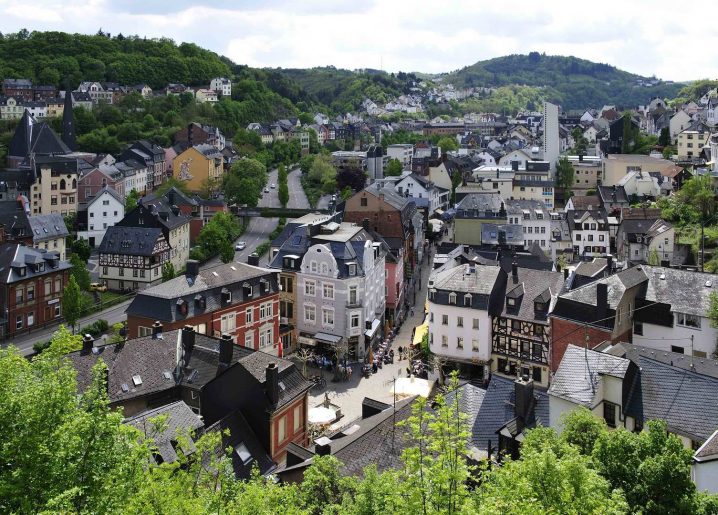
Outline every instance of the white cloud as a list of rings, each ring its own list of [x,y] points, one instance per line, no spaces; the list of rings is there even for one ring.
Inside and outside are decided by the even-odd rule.
[[[649,3],[605,0],[599,4],[561,0],[542,2],[518,0],[510,4],[484,0],[456,0],[442,3],[426,0],[342,1],[307,0],[298,3],[290,0],[250,0],[239,2],[223,0],[202,4],[180,0],[170,3],[143,0],[35,1],[31,7],[0,0],[0,32],[12,32],[21,29],[94,33],[101,27],[105,32],[169,38],[196,43],[244,64],[272,67],[306,67],[332,65],[351,69],[367,67],[409,71],[442,72],[461,68],[480,60],[512,53],[543,52],[550,54],[571,55],[614,65],[627,71],[674,80],[686,80],[705,77],[718,77],[718,64],[708,58],[718,42],[718,35],[706,30],[696,30],[680,4],[659,0]]]

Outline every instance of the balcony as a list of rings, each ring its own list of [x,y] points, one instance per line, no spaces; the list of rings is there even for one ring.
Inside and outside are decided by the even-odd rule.
[[[347,308],[360,308],[364,305],[361,299],[357,299],[351,300],[347,300],[346,305]]]

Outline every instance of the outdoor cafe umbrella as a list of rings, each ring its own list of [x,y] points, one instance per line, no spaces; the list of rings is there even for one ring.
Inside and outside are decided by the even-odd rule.
[[[336,419],[336,413],[332,409],[322,406],[317,407],[308,409],[308,422],[314,424],[328,424],[332,422]]]

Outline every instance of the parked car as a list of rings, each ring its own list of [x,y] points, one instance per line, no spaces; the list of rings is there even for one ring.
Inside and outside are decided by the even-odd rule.
[[[265,186],[264,193],[269,193],[269,188],[266,188]]]
[[[90,291],[106,292],[107,290],[107,285],[103,283],[91,283],[90,286]]]
[[[235,250],[238,251],[244,250],[246,247],[246,242],[242,241],[239,241],[235,246]]]
[[[276,184],[272,183],[271,186],[272,189],[275,189],[276,188]]]

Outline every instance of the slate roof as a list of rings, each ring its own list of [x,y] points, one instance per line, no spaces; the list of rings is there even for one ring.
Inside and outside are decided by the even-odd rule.
[[[124,227],[115,225],[108,227],[98,250],[100,253],[109,254],[115,254],[139,256],[152,256],[154,247],[157,240],[164,237],[161,228],[139,227]]]
[[[481,225],[481,231],[482,235],[481,240],[483,244],[497,245],[502,244],[523,246],[524,242],[524,234],[521,225],[485,223]],[[502,233],[506,239],[499,240],[499,237]]]
[[[27,109],[23,115],[18,124],[9,146],[8,155],[13,156],[25,157],[30,155],[31,153],[37,156],[58,155],[65,155],[72,152],[69,148],[52,129],[46,122],[37,122]]]
[[[103,193],[107,193],[111,196],[117,201],[124,206],[124,199],[112,188],[108,186],[104,186],[101,190],[98,191],[96,195],[87,202],[85,209],[86,209],[97,201],[103,194]]]
[[[505,274],[499,266],[490,265],[473,266],[475,271],[470,273],[471,265],[467,264],[462,264],[453,268],[437,271],[430,280],[434,282],[430,287],[430,301],[438,304],[449,305],[450,293],[456,293],[456,305],[463,307],[465,294],[471,294],[471,308],[483,310],[500,311],[502,299],[501,285],[505,283]]]
[[[710,297],[711,293],[718,290],[718,275],[677,269],[642,265],[643,272],[648,278],[647,287],[643,298],[650,302],[657,302],[671,306],[671,312],[678,312],[692,314],[706,317],[710,304]],[[710,282],[710,286],[705,286]]]
[[[266,381],[266,368],[271,363],[276,363],[279,369],[279,399],[275,408],[280,409],[298,396],[309,390],[313,384],[304,378],[300,372],[291,361],[273,356],[262,352],[257,351],[242,357],[239,361],[244,368],[253,375],[260,384],[264,385]]]
[[[597,195],[583,196],[574,195],[571,198],[573,206],[576,210],[580,210],[597,209],[601,204],[599,197]]]
[[[699,462],[711,461],[717,459],[718,459],[718,430],[716,430],[704,443],[696,452],[694,455],[694,459]]]
[[[481,389],[469,383],[462,385],[459,390],[459,407],[469,416],[467,421],[471,433],[470,437],[471,445],[484,453],[488,451],[489,440],[494,451],[498,448],[498,436],[497,431],[517,417],[514,406],[515,400],[515,390],[514,381],[493,374],[486,390]],[[534,395],[535,403],[533,417],[527,421],[526,427],[531,428],[539,424],[545,427],[549,427],[549,404],[548,395],[544,392],[534,389]]]
[[[240,411],[239,410],[226,416],[207,428],[206,433],[220,432],[222,436],[220,445],[214,450],[215,457],[220,458],[226,456],[227,449],[231,447],[230,457],[235,475],[238,479],[250,479],[252,468],[256,465],[263,476],[275,470],[275,465],[260,443],[258,438]],[[237,450],[243,443],[250,455],[246,461],[239,457]]]
[[[4,244],[0,246],[0,284],[9,284],[21,281],[26,281],[34,277],[40,277],[50,274],[54,274],[59,271],[70,269],[71,265],[66,261],[60,261],[58,253],[56,252],[37,249],[18,244]],[[43,271],[36,272],[30,267],[25,267],[26,272],[24,276],[20,276],[16,269],[16,265],[22,265],[40,263],[45,261],[46,265]],[[52,261],[57,263],[56,267],[52,268]]]
[[[569,344],[564,354],[558,369],[554,376],[548,394],[592,409],[603,399],[603,381],[602,376],[609,376],[624,379],[631,361],[627,359]]]
[[[622,219],[620,230],[627,235],[628,242],[636,242],[635,236],[639,235],[645,235],[657,220],[655,219]]]
[[[33,240],[35,243],[53,239],[67,237],[69,234],[63,218],[58,212],[45,215],[34,215],[28,218],[28,221],[32,231]]]
[[[130,418],[124,420],[123,422],[136,428],[143,434],[153,440],[164,463],[173,463],[179,458],[177,452],[181,452],[186,456],[196,451],[193,439],[194,432],[202,428],[204,424],[199,416],[194,413],[183,401],[177,401],[157,408],[144,411]],[[159,416],[166,416],[166,425],[163,431],[158,433],[150,420]],[[178,438],[187,438],[187,443],[185,448],[178,444]]]
[[[633,384],[626,410],[626,414],[641,420],[664,420],[667,424],[668,430],[699,442],[707,440],[718,427],[718,378],[697,373],[690,369],[672,365],[669,360],[682,355],[640,348],[629,344],[625,344],[627,358],[636,363],[640,370],[640,380]]]
[[[465,211],[468,216],[474,211],[479,211],[478,217],[483,218],[486,211],[497,213],[505,206],[499,193],[487,192],[485,193],[469,193],[461,200],[457,206],[457,216],[463,215]]]
[[[597,222],[597,230],[602,231],[608,231],[608,223],[605,211],[597,209],[593,210],[575,210],[567,211],[566,218],[569,228],[572,233],[577,230],[583,230],[581,224],[586,222],[590,217]]]
[[[559,299],[559,304],[561,299],[566,299],[585,304],[596,306],[596,285],[599,283],[604,283],[608,285],[608,302],[611,309],[616,309],[621,300],[624,293],[629,289],[634,287],[647,280],[647,276],[644,272],[644,267],[639,266],[627,269],[610,276],[591,283],[562,294]]]
[[[4,225],[6,234],[9,238],[18,237],[30,237],[32,233],[30,226],[28,215],[17,200],[5,200],[0,202],[0,223]],[[4,175],[5,172],[1,172],[0,177]]]
[[[590,261],[583,261],[579,263],[575,270],[575,274],[579,276],[590,277],[592,278],[606,271],[608,264],[607,258],[594,258]]]
[[[229,290],[231,294],[231,306],[277,293],[278,289],[276,272],[242,263],[229,263],[210,268],[201,269],[199,275],[195,277],[183,275],[139,292],[127,308],[126,314],[168,322],[191,318],[218,310],[227,306],[222,300],[222,290]],[[187,314],[183,316],[177,308],[178,300],[183,300],[187,305]],[[260,281],[263,277],[269,282],[269,292],[262,291]],[[252,286],[252,297],[246,296],[242,286],[246,283]],[[204,297],[205,307],[201,307],[198,296]]]
[[[623,204],[630,204],[630,200],[623,186],[598,186],[598,193],[601,199],[601,204],[614,204],[618,203]]]
[[[518,282],[514,282],[513,275],[509,273],[506,286],[507,296],[517,288],[521,286],[521,292],[515,296],[515,306],[508,306],[508,302],[503,302],[502,316],[514,319],[529,321],[545,321],[553,300],[562,292],[564,284],[564,278],[562,273],[542,270],[536,270],[517,267],[517,274]],[[545,312],[536,311],[534,302],[539,301],[548,304]]]
[[[511,199],[505,201],[506,213],[514,215],[518,215],[521,220],[523,219],[525,209],[529,213],[530,220],[537,220],[537,212],[540,212],[544,220],[550,220],[550,213],[543,202],[536,200],[525,200]]]

